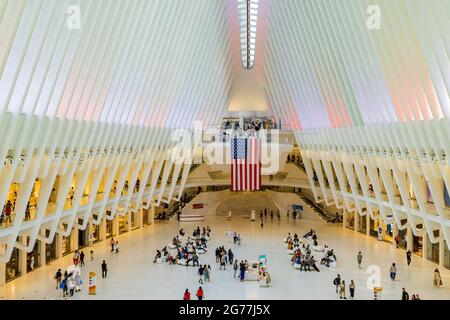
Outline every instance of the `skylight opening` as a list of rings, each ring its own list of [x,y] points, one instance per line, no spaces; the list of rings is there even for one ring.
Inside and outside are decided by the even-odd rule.
[[[240,29],[240,39],[242,60],[242,64],[245,69],[251,69],[254,64],[256,41],[257,13],[258,14],[258,0],[237,0],[237,3]]]

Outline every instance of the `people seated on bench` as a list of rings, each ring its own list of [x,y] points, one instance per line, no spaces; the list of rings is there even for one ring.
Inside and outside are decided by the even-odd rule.
[[[329,250],[328,250],[323,258],[322,257],[321,264],[322,264],[328,267],[330,267],[330,264],[336,261],[337,260],[335,255],[333,249]]]
[[[317,236],[315,231],[313,231],[312,238],[312,240],[317,241]]]
[[[183,227],[182,230],[181,228],[179,232],[180,236],[184,237],[185,235],[185,231],[184,233]]]
[[[301,272],[304,268],[305,271],[311,271],[311,267],[317,271],[320,272],[320,271],[316,265],[316,260],[315,262],[314,256],[306,255],[304,259],[302,261],[300,269]]]
[[[287,249],[289,250],[293,250],[293,244],[294,244],[292,240],[289,240],[288,244],[287,245]]]

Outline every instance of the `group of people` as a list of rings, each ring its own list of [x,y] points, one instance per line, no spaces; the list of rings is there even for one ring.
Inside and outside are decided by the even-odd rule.
[[[346,294],[346,284],[344,279],[343,281],[338,273],[337,276],[333,281],[333,284],[336,288],[336,292],[339,296],[340,299],[347,299]],[[355,284],[353,280],[350,280],[349,289],[349,294],[350,299],[354,299],[355,289],[356,288]]]
[[[81,279],[80,272],[77,271],[68,273],[66,269],[63,275],[61,269],[58,269],[58,270],[55,275],[56,285],[56,289],[62,289],[63,293],[63,297],[70,296],[72,297],[74,294],[74,292],[80,292],[81,290],[82,281]]]
[[[210,238],[211,227],[207,226],[202,228],[202,231],[199,226],[193,231],[192,236],[185,239],[186,234],[182,227],[179,231],[179,235],[175,236],[169,246],[169,248],[165,247],[161,250],[157,250],[153,263],[167,262],[172,265],[179,264],[183,264],[187,266],[192,262],[192,266],[199,266],[199,258],[198,254],[202,254],[207,252],[207,243]],[[169,249],[176,250],[174,254],[169,253]]]
[[[293,209],[292,212],[292,216],[293,220],[300,219],[301,215],[300,216],[301,212],[301,211],[297,209]],[[291,214],[289,209],[288,208],[286,215],[288,220]]]
[[[120,245],[119,247],[119,242],[115,240],[113,239],[115,238],[111,238],[110,243],[111,250],[109,251],[113,252],[117,253],[115,254],[119,253]]]
[[[196,294],[197,299],[199,300],[203,300],[204,298],[204,292],[201,286],[200,286],[197,291]],[[191,294],[188,289],[186,289],[183,295],[183,300],[191,300]]]
[[[220,247],[216,248],[215,252],[216,262],[220,264],[219,270],[222,270],[222,266],[224,271],[225,269],[226,271],[226,265],[229,264],[233,264],[234,255],[231,249],[231,248],[227,251],[223,245],[222,247]]]
[[[264,221],[267,217],[268,213],[270,214],[270,217],[273,222],[274,216],[274,210],[272,209],[265,208],[260,210],[260,214],[261,226],[263,226],[264,222]],[[276,216],[278,220],[279,222],[281,218],[281,216],[279,211],[277,208],[276,212]]]

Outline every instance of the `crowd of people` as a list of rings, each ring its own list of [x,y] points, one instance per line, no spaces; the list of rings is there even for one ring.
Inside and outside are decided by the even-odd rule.
[[[323,255],[319,263],[327,267],[334,266],[337,259],[333,249],[329,249],[327,245],[321,246],[319,245],[317,235],[315,231],[312,229],[304,234],[302,241],[296,232],[292,238],[289,232],[284,242],[285,242],[288,250],[288,254],[292,255],[291,262],[295,269],[299,269],[301,271],[312,271],[311,268],[318,272],[320,271],[317,265],[317,261],[311,251],[315,251],[323,254]]]
[[[199,254],[203,254],[207,252],[207,243],[210,238],[210,234],[211,230],[209,226],[202,228],[202,231],[199,226],[192,232],[192,237],[187,236],[183,228],[179,230],[179,234],[175,236],[169,246],[165,246],[162,250],[157,250],[155,257],[153,261],[155,263],[167,262],[171,265],[199,266]],[[174,251],[171,254],[170,250]]]

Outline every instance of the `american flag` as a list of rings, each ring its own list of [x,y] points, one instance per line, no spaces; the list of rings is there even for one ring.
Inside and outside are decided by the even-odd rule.
[[[232,162],[231,167],[231,191],[236,191],[261,190],[261,143],[260,138],[254,137],[233,137],[231,141]]]

